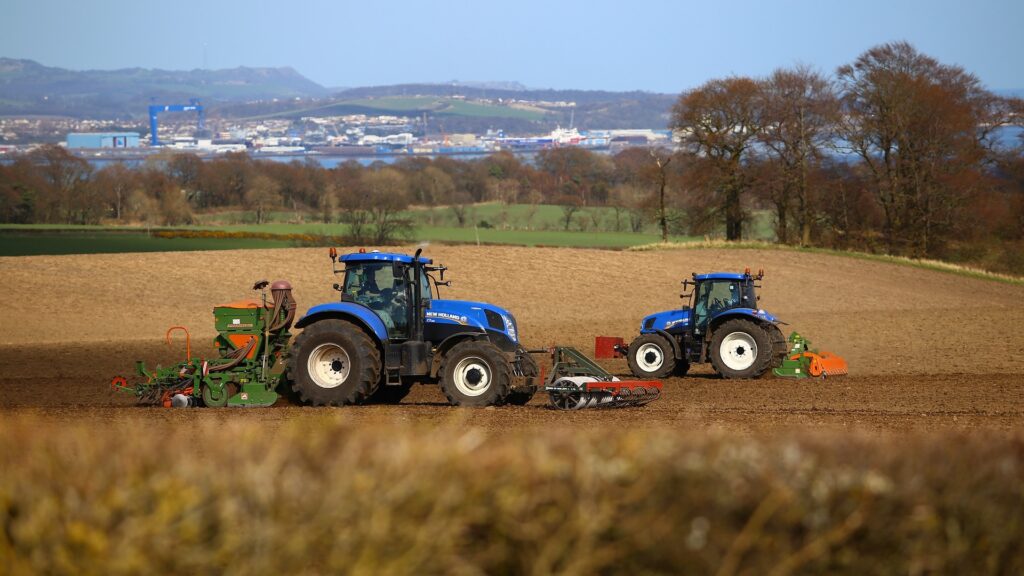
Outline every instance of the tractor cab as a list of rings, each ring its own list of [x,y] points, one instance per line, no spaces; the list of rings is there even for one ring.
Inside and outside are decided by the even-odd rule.
[[[697,335],[706,332],[709,320],[728,310],[743,308],[757,310],[757,299],[755,282],[760,276],[751,276],[748,271],[742,274],[728,273],[719,273],[700,275],[693,274],[693,281],[684,281],[684,287],[694,286],[692,291],[682,297],[690,296],[689,312],[693,319],[692,328]]]
[[[411,258],[405,257],[409,262],[390,254],[365,253],[344,255],[340,260],[345,263],[344,282],[339,287],[342,302],[354,302],[372,310],[383,322],[391,339],[406,339],[410,338],[411,315],[414,292],[419,285],[420,301],[427,304],[431,298],[430,284],[423,266],[419,266],[419,282],[414,281],[414,273]]]

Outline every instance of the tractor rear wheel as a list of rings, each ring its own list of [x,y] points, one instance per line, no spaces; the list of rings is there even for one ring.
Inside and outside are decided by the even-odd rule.
[[[441,361],[440,369],[441,379],[441,388],[451,405],[476,407],[498,405],[504,404],[510,392],[511,376],[511,366],[500,350],[490,342],[467,340],[454,345]]]
[[[366,333],[354,324],[343,320],[330,319],[320,321],[306,327],[296,339],[288,361],[288,373],[293,389],[303,402],[316,406],[331,405],[345,405],[362,403],[374,392],[380,379],[381,364],[379,351],[374,343]]]
[[[637,378],[652,379],[664,378],[675,372],[677,363],[672,345],[660,334],[653,333],[651,334],[642,334],[632,341],[628,349],[628,364],[631,371]]]
[[[725,378],[734,379],[747,379],[760,377],[771,367],[774,357],[772,340],[764,325],[744,319],[733,319],[725,322],[715,330],[712,336],[709,350],[712,365],[716,372]]]

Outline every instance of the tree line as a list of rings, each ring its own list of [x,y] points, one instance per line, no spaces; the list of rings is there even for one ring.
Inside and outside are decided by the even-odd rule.
[[[254,160],[243,152],[205,161],[190,153],[159,153],[134,169],[115,163],[100,169],[58,147],[44,147],[0,166],[0,222],[85,224],[105,222],[140,222],[168,225],[188,224],[196,213],[223,208],[249,209],[261,223],[270,211],[283,209],[312,216],[323,222],[346,222],[355,241],[386,242],[409,233],[411,223],[403,214],[411,206],[445,206],[461,225],[472,225],[467,207],[485,201],[561,205],[567,230],[580,209],[590,206],[614,207],[614,229],[637,231],[654,224],[666,239],[671,234],[711,235],[738,241],[748,234],[752,210],[771,210],[778,243],[857,249],[913,256],[976,261],[991,268],[1024,271],[1024,142],[1000,146],[996,137],[1003,127],[1024,120],[1022,100],[996,97],[965,69],[939,62],[904,42],[875,46],[830,76],[804,66],[779,69],[766,78],[730,77],[713,79],[680,95],[670,114],[675,146],[661,149],[629,148],[613,156],[571,147],[544,150],[528,161],[503,151],[479,160],[415,157],[364,166],[352,160],[329,170],[312,161],[285,163]]]

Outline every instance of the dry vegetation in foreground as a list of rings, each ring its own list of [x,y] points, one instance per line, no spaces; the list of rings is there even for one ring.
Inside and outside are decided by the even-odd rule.
[[[974,573],[1024,573],[1024,438],[937,435],[899,440],[810,436],[774,440],[721,435],[687,440],[651,431],[593,435],[515,432],[500,437],[462,426],[357,429],[328,414],[287,424],[270,437],[257,425],[236,422],[169,428],[132,425],[56,427],[28,417],[0,423],[0,571],[7,573],[408,573],[655,573],[784,574],[800,572],[857,574]]]

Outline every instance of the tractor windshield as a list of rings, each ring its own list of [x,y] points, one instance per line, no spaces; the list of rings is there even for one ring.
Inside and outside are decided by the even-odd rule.
[[[694,305],[695,325],[699,328],[705,328],[708,319],[724,311],[735,308],[757,308],[757,302],[754,284],[752,280],[711,279],[701,282],[697,290],[697,295]]]
[[[353,301],[373,310],[383,321],[392,337],[408,337],[408,306],[412,293],[413,283],[409,281],[409,266],[401,265],[399,276],[395,275],[395,265],[391,262],[363,262],[347,264],[343,294]],[[429,284],[425,274],[421,274],[421,296],[423,300],[430,300],[431,296]]]

